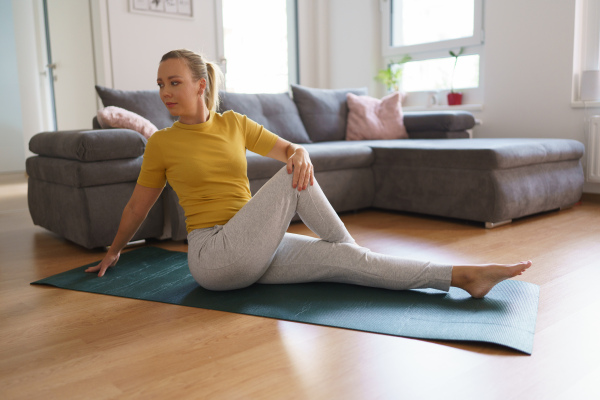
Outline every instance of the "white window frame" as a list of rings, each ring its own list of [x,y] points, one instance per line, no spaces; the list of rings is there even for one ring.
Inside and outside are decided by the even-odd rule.
[[[589,101],[583,102],[580,97],[581,87],[581,75],[583,71],[600,69],[600,17],[600,0],[576,0],[573,66],[572,89],[571,104],[573,108],[595,108],[600,107],[600,101]]]
[[[407,54],[414,54],[439,50],[443,50],[480,45],[483,43],[484,36],[483,27],[483,0],[474,0],[474,28],[472,37],[454,39],[428,43],[403,46],[392,46],[391,41],[391,8],[392,0],[380,0],[382,15],[382,39],[383,47],[382,52],[385,57],[396,56]]]
[[[483,23],[484,15],[483,0],[474,0],[474,26],[473,35],[469,37],[422,44],[403,46],[391,46],[391,0],[380,0],[380,10],[382,18],[382,45],[383,65],[387,65],[407,54],[411,56],[413,61],[421,61],[440,58],[448,58],[450,49],[456,51],[461,47],[465,48],[463,55],[480,55],[479,72],[479,88],[461,89],[469,103],[461,106],[451,106],[454,109],[464,109],[474,111],[481,110],[483,99],[484,43],[484,28]],[[404,109],[410,110],[431,109],[426,105],[431,94],[431,90],[421,92],[411,92]],[[434,108],[449,108],[450,106],[437,106]]]

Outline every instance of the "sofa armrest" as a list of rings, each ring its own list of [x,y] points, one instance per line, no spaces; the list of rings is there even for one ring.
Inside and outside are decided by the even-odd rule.
[[[427,131],[413,131],[408,133],[410,139],[465,139],[470,138],[469,132],[465,131],[433,131],[429,130]]]
[[[32,137],[29,143],[30,151],[41,156],[69,159],[87,162],[133,158],[143,155],[147,141],[142,135],[135,131],[127,129],[101,129],[97,130],[78,130],[45,132],[39,133]]]
[[[449,131],[464,131],[475,127],[475,118],[471,113],[464,111],[426,111],[424,112],[404,112],[404,123],[409,135],[413,132],[440,131],[444,132]]]

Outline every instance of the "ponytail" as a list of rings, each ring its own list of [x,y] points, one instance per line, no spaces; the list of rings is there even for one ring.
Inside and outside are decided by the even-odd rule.
[[[205,100],[207,107],[210,111],[216,111],[219,107],[220,102],[219,95],[219,89],[221,85],[224,80],[223,74],[219,66],[211,62],[206,62],[208,80],[207,81],[207,85],[205,93]]]

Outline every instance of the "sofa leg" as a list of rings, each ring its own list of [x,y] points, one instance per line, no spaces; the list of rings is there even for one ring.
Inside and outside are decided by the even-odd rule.
[[[569,205],[563,206],[562,205],[559,209],[559,211],[561,211],[572,208],[578,203],[574,203]]]
[[[136,240],[128,242],[125,247],[127,248],[129,247],[146,244],[146,240],[144,239],[139,239],[141,240]],[[108,248],[109,250],[111,246],[106,246],[106,251],[108,251]]]
[[[488,229],[494,228],[500,226],[512,223],[512,219],[509,220],[508,220],[497,222],[485,222],[485,228]]]

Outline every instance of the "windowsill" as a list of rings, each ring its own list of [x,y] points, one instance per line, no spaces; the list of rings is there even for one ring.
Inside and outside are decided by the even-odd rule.
[[[465,111],[483,111],[483,104],[464,104],[462,105],[456,105],[452,106],[446,105],[419,106],[402,106],[403,111]],[[588,102],[588,107],[590,106]]]
[[[571,107],[574,108],[600,108],[600,101],[572,101],[571,103]]]

